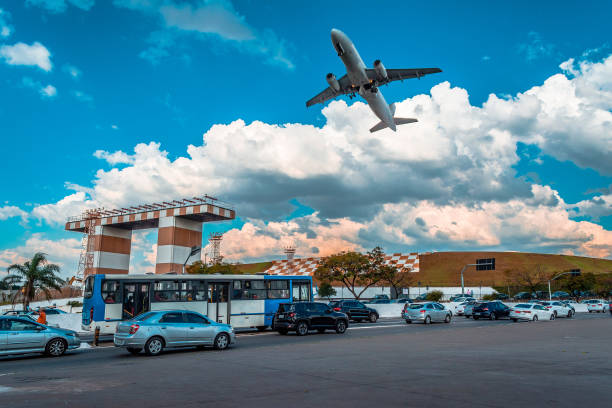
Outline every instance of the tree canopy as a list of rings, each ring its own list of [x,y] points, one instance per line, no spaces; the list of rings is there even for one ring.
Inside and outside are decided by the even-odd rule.
[[[191,265],[186,268],[186,272],[190,274],[240,274],[239,268],[234,265],[229,264],[225,263],[221,263],[212,265],[207,265],[200,261],[196,261]]]

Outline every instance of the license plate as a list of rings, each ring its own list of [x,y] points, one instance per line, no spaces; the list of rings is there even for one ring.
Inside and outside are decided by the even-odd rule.
[[[118,345],[123,345],[124,343],[124,341],[122,340],[115,340],[115,344]]]
[[[286,316],[283,314],[279,314],[278,317],[280,319],[282,319]]]

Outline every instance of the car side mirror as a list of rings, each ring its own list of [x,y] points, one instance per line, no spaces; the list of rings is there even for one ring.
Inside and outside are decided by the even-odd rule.
[[[46,327],[38,326],[36,328],[37,331],[42,331],[46,330]]]

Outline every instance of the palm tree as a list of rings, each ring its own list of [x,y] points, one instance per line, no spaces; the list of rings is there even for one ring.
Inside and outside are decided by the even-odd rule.
[[[32,259],[22,264],[13,264],[7,268],[9,275],[2,280],[12,288],[15,284],[20,288],[13,296],[12,302],[14,303],[19,293],[23,293],[23,302],[24,310],[28,308],[30,303],[35,297],[37,291],[40,290],[44,292],[48,301],[51,297],[50,289],[60,290],[65,281],[56,275],[60,272],[59,266],[48,262],[44,253],[39,252],[34,255]]]

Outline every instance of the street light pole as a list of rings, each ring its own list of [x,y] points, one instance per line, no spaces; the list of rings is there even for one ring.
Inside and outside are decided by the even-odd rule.
[[[579,276],[581,272],[577,271],[570,271],[568,272],[564,272],[548,280],[548,286],[549,296],[549,300],[552,300],[551,289],[551,281],[555,280],[562,276],[569,274],[573,275],[574,276]]]
[[[468,266],[484,266],[493,265],[493,263],[479,263],[475,264],[467,264],[462,268],[461,273],[461,283],[462,293],[461,291],[462,297],[464,294],[464,275],[463,275],[465,271]]]
[[[184,263],[182,267],[182,273],[184,276],[185,272],[185,268],[186,264],[191,257],[201,252],[201,247],[199,246],[194,246],[192,247],[191,248],[190,253]]]

